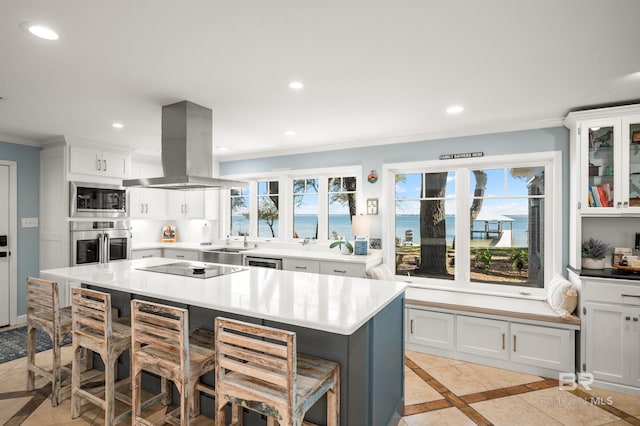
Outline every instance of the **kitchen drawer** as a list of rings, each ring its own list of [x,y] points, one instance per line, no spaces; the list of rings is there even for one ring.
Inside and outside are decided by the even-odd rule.
[[[174,258],[183,260],[198,261],[199,251],[189,250],[174,249],[164,248],[163,251],[163,257],[168,258]]]
[[[132,259],[140,259],[154,257],[162,257],[162,249],[144,249],[142,250],[132,250]]]
[[[640,305],[640,284],[624,284],[596,282],[583,277],[583,292],[582,296],[585,301],[592,301],[602,303],[612,303],[632,305]]]
[[[316,260],[311,260],[292,258],[284,258],[282,264],[284,270],[299,272],[303,272],[318,273],[320,270],[320,262]]]
[[[320,262],[320,273],[324,274],[345,276],[354,277],[364,277],[366,268],[364,264],[349,263],[343,262]]]

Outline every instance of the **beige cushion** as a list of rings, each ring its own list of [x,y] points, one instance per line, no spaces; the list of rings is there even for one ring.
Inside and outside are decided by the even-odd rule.
[[[571,282],[567,280],[560,274],[556,274],[547,287],[547,301],[551,308],[564,319],[569,319],[571,316],[577,305],[578,299],[578,293]]]
[[[394,281],[395,277],[389,269],[386,264],[383,263],[372,268],[366,271],[365,275],[367,278],[379,280]]]

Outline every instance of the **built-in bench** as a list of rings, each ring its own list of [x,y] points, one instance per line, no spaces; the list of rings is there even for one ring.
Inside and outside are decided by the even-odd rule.
[[[553,310],[545,301],[443,290],[409,287],[405,292],[406,322],[405,344],[406,349],[555,378],[561,372],[575,372],[575,351],[576,333],[580,328],[580,319],[574,316],[564,319]]]

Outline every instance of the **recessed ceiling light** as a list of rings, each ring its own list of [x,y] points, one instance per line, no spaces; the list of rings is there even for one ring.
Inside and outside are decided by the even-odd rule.
[[[31,23],[27,22],[24,22],[19,25],[22,29],[40,38],[47,40],[58,40],[59,38],[57,33],[51,29],[45,26]]]
[[[457,114],[462,112],[463,110],[464,112],[464,107],[460,106],[452,106],[448,108],[447,107],[446,112],[449,114]]]
[[[596,131],[600,129],[600,127],[591,127],[590,130],[592,131]]]
[[[215,148],[219,151],[229,151],[229,148],[225,146],[222,146]]]
[[[292,130],[288,130],[284,132],[284,135],[288,136],[292,136],[296,135],[296,132]]]
[[[303,82],[293,81],[288,84],[289,88],[290,88],[294,90],[299,90],[303,88],[304,86]]]
[[[117,129],[121,129],[125,126],[122,123],[118,122],[114,122],[113,124],[112,122],[112,127]]]

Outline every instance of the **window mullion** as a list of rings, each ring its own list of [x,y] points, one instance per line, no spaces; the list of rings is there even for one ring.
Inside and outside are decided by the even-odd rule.
[[[455,170],[456,176],[456,199],[455,244],[456,261],[455,280],[458,285],[465,287],[470,286],[470,271],[471,267],[470,254],[470,206],[472,201],[470,183],[470,169],[466,168],[459,168]]]
[[[329,193],[328,180],[328,176],[319,176],[318,179],[319,183],[318,184],[318,241],[325,242],[328,240],[328,220],[329,216],[328,207],[328,199]]]

